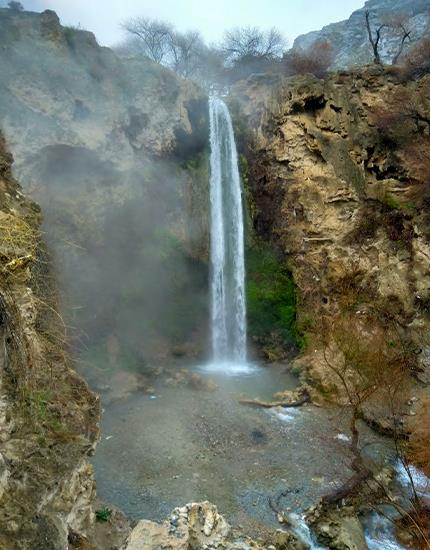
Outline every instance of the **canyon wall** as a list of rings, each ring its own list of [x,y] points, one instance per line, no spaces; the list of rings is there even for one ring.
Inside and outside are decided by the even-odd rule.
[[[307,75],[289,78],[274,86],[259,75],[237,85],[230,101],[237,123],[242,129],[242,150],[247,159],[246,181],[254,233],[277,250],[292,273],[297,289],[297,332],[303,351],[294,364],[314,389],[316,399],[342,400],[342,385],[338,374],[330,367],[333,342],[347,354],[356,353],[352,364],[364,350],[376,350],[391,347],[398,355],[391,357],[389,349],[371,360],[381,366],[390,355],[393,365],[403,364],[414,382],[405,395],[427,395],[430,378],[430,308],[430,241],[428,203],[430,168],[429,150],[430,78],[404,82],[396,74],[377,67],[368,67],[357,71],[332,74],[323,80]],[[376,415],[379,422],[383,414],[380,410]]]

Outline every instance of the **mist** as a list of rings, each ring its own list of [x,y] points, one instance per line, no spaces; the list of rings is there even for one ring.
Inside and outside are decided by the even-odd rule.
[[[26,190],[41,205],[44,215],[43,232],[52,253],[61,295],[62,310],[74,356],[79,357],[90,381],[104,379],[116,368],[141,373],[167,360],[186,354],[202,358],[206,352],[208,303],[207,184],[208,140],[206,96],[195,86],[185,86],[169,71],[143,59],[126,66],[112,52],[100,48],[89,33],[63,30],[54,16],[23,15],[16,26],[13,12],[5,9],[0,18],[1,44],[9,53],[0,57],[0,69],[3,75],[0,108],[4,128],[15,155],[15,173]],[[56,43],[56,50],[50,50],[50,43]]]

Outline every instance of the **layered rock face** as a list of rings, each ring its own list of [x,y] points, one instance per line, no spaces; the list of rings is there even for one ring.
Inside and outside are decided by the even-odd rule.
[[[292,271],[299,295],[298,325],[305,342],[305,353],[297,362],[307,373],[307,377],[320,392],[330,399],[339,391],[340,380],[331,370],[324,354],[325,347],[332,338],[348,340],[353,345],[377,349],[388,344],[395,350],[399,337],[411,361],[410,367],[420,381],[416,391],[424,392],[429,379],[429,342],[430,242],[428,208],[430,89],[430,78],[401,84],[396,77],[376,68],[369,68],[358,72],[334,74],[323,81],[308,75],[286,79],[276,91],[253,79],[236,88],[234,102],[242,106],[241,117],[248,121],[250,129],[246,151],[249,163],[248,184],[252,199],[254,229],[259,236],[267,240],[280,251]],[[374,335],[388,329],[379,343]],[[395,338],[387,335],[392,326]]]
[[[85,534],[92,526],[94,519],[91,505],[95,492],[92,469],[87,460],[93,449],[98,435],[99,401],[72,369],[64,349],[64,329],[56,309],[55,289],[51,283],[46,253],[40,238],[40,208],[25,198],[11,174],[11,156],[6,152],[4,140],[0,135],[0,335],[1,343],[0,366],[0,548],[7,550],[35,548],[57,549],[68,548],[68,538],[71,532]]]
[[[405,45],[405,52],[430,32],[430,6],[426,0],[368,0],[363,8],[354,12],[348,20],[328,25],[322,29],[298,37],[294,42],[293,49],[298,50],[312,49],[313,44],[320,41],[328,41],[333,47],[334,58],[332,68],[345,68],[362,65],[371,62],[373,58],[372,48],[369,42],[365,21],[365,11],[369,10],[372,29],[374,33],[383,22],[395,22],[397,17],[411,34]],[[381,58],[385,63],[390,63],[399,50],[402,37],[401,32],[397,29],[392,27],[382,29],[380,48]]]
[[[207,105],[205,95],[193,84],[178,78],[170,71],[145,59],[119,59],[110,49],[99,47],[92,33],[62,27],[55,13],[48,11],[41,14],[0,9],[0,122],[16,159],[15,172],[24,188],[32,193],[44,212],[44,230],[55,255],[60,288],[64,291],[64,310],[74,314],[66,320],[79,330],[74,334],[80,342],[88,336],[93,344],[96,340],[104,365],[131,351],[130,358],[123,361],[142,364],[165,359],[175,346],[187,341],[197,354],[196,341],[204,348],[206,310],[207,202]]]

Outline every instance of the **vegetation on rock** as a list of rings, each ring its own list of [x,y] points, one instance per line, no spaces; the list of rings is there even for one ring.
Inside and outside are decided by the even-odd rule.
[[[248,250],[246,257],[247,274],[246,283],[246,290],[248,325],[250,337],[262,347],[262,351],[268,359],[278,358],[279,353],[284,354],[283,350],[294,344],[296,340],[296,299],[295,286],[291,275],[273,251],[269,247],[262,245]]]
[[[72,369],[65,345],[65,328],[58,313],[58,298],[52,278],[49,259],[41,239],[40,226],[40,208],[23,196],[17,183],[11,176],[11,157],[6,151],[3,139],[0,135],[0,223],[1,227],[0,250],[0,336],[3,351],[0,356],[2,417],[1,423],[3,438],[1,458],[3,480],[0,513],[0,547],[17,550],[37,546],[49,534],[50,543],[66,547],[68,530],[85,531],[92,523],[91,501],[94,495],[93,472],[85,461],[98,436],[99,401],[89,390],[86,384]],[[38,509],[38,521],[34,522],[34,512]],[[78,485],[80,490],[72,491]]]

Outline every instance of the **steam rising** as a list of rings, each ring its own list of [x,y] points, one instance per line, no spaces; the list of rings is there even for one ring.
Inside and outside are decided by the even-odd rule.
[[[0,10],[0,47],[7,49],[8,55],[0,55],[0,119],[16,160],[15,171],[24,187],[43,206],[45,235],[53,251],[63,298],[63,314],[69,327],[69,335],[80,353],[85,352],[89,375],[106,376],[110,370],[120,367],[140,371],[185,353],[197,356],[205,350],[208,314],[207,263],[208,164],[206,151],[208,142],[206,97],[197,87],[180,81],[169,71],[147,60],[123,62],[110,51],[99,47],[90,33],[63,28],[54,14],[14,13],[10,10]],[[95,364],[103,371],[97,374]]]

